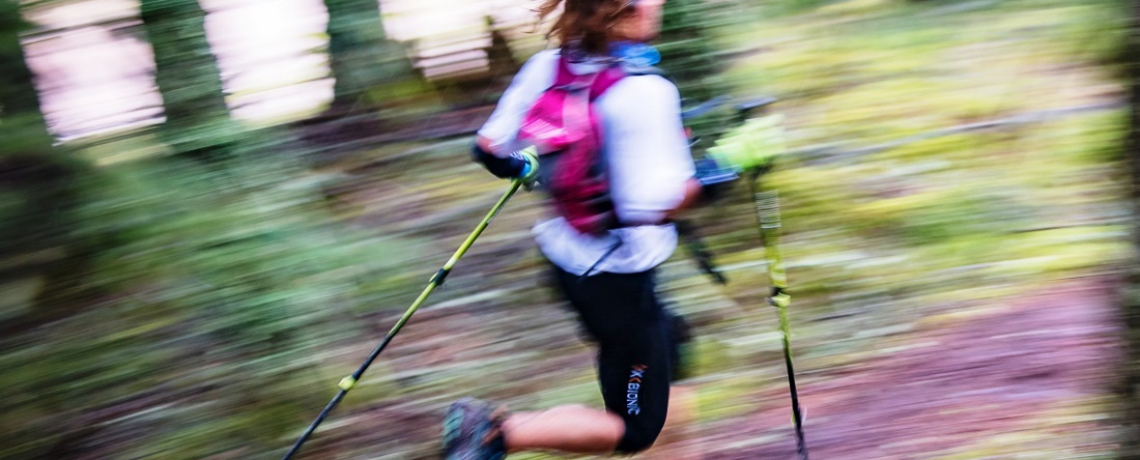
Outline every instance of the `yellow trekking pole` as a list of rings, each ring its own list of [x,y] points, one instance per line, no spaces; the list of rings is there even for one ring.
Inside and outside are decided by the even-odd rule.
[[[791,298],[787,291],[787,278],[778,244],[780,225],[778,193],[774,190],[762,192],[757,191],[758,174],[751,182],[751,189],[757,210],[761,238],[763,242],[768,265],[770,282],[772,287],[768,303],[777,309],[780,329],[782,333],[782,344],[791,400],[799,460],[808,460],[808,452],[804,435],[802,412],[799,401],[791,350],[788,308]]]
[[[808,452],[803,431],[803,413],[800,405],[792,357],[788,308],[791,298],[788,292],[787,278],[779,248],[779,231],[781,226],[778,195],[775,190],[760,192],[757,184],[762,174],[772,168],[775,158],[785,152],[781,115],[772,115],[748,119],[749,112],[775,102],[773,98],[763,98],[737,105],[736,121],[742,124],[724,134],[707,153],[716,165],[727,166],[730,172],[742,173],[750,172],[750,191],[756,207],[760,236],[764,246],[771,288],[767,302],[777,309],[780,329],[782,333],[782,345],[790,393],[799,460],[808,460]]]
[[[338,385],[339,391],[325,407],[281,460],[289,460],[296,454],[318,426],[339,403],[361,378],[365,372],[427,298],[438,286],[442,285],[452,269],[458,261],[468,250],[506,203],[518,190],[523,183],[523,179],[514,179],[508,189],[446,263],[432,276],[427,286],[416,299],[359,368],[349,376],[343,378]]]

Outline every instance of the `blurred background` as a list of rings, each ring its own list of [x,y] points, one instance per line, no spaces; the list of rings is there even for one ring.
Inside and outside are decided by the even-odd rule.
[[[506,187],[468,159],[472,136],[525,58],[548,45],[525,0],[0,0],[0,459],[278,459],[384,334]],[[818,459],[1140,459],[1121,444],[1128,396],[1124,396],[1126,313],[1140,297],[1124,295],[1133,264],[1128,102],[1129,8],[1123,0],[669,0],[660,48],[688,106],[718,95],[777,98],[767,112],[784,114],[790,151],[761,182],[781,194],[794,347],[809,448]],[[572,317],[552,294],[528,228],[542,217],[541,197],[520,193],[507,207],[300,454],[305,459],[436,459],[441,411],[459,395],[485,397],[523,411],[569,402],[600,405],[590,348],[580,341]],[[662,268],[660,288],[695,327],[691,402],[644,459],[793,459],[795,445],[775,311],[765,305],[766,269],[747,187],[740,185],[714,206],[693,213],[693,220],[729,279],[727,286],[712,284],[682,250]],[[733,113],[726,107],[691,123],[706,148]]]

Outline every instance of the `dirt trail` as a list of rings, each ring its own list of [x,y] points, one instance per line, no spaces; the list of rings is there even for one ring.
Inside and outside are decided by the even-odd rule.
[[[1102,279],[1071,280],[1053,288],[1023,296],[984,316],[921,327],[904,340],[913,347],[867,360],[847,369],[828,371],[803,379],[800,392],[808,411],[807,435],[812,458],[853,460],[864,459],[932,459],[956,453],[958,458],[1019,458],[1060,458],[1064,452],[1102,451],[1112,432],[1087,403],[1107,395],[1119,354],[1111,283]],[[713,448],[706,451],[706,460],[795,458],[795,446],[785,401],[767,400],[768,409],[721,425],[698,441]],[[714,448],[746,441],[749,425],[754,433],[784,435],[782,440],[747,447]]]

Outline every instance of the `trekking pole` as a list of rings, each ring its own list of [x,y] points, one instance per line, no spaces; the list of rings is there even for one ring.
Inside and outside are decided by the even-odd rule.
[[[467,251],[505,204],[517,191],[522,184],[522,179],[514,179],[508,189],[446,263],[432,276],[427,286],[358,369],[350,375],[342,379],[338,385],[340,390],[325,407],[281,460],[289,460],[296,454],[318,426],[356,384],[368,368],[434,290],[442,284],[456,263]]]
[[[750,188],[756,207],[761,238],[763,242],[768,263],[768,271],[772,289],[767,302],[777,309],[782,337],[783,351],[792,405],[793,419],[796,435],[799,460],[808,460],[808,452],[804,435],[802,414],[795,379],[790,340],[790,330],[788,308],[791,299],[787,292],[787,279],[778,245],[780,225],[778,194],[775,190],[764,192],[757,191],[758,173],[752,177]]]

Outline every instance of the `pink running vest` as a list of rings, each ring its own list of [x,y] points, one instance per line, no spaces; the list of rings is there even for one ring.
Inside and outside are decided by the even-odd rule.
[[[601,116],[595,104],[597,99],[627,74],[618,66],[611,66],[593,74],[575,75],[570,70],[566,57],[560,57],[554,85],[542,93],[523,119],[517,138],[522,145],[534,145],[541,161],[544,183],[557,211],[580,233],[600,234],[619,225],[610,196],[609,180],[605,160],[602,154],[603,137]]]

